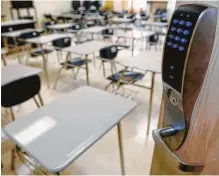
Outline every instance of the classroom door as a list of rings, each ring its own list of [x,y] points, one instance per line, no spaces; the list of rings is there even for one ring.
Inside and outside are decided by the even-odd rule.
[[[171,164],[170,159],[165,155],[165,151],[162,151],[155,145],[152,163],[151,168],[151,174],[155,175],[166,174],[175,174],[179,175],[188,174],[188,175],[195,174],[203,174],[207,175],[214,174],[219,174],[219,49],[219,13],[216,32],[213,51],[212,50],[211,59],[208,69],[206,78],[195,107],[193,111],[190,127],[187,137],[182,146],[174,152],[182,161],[189,163],[203,163],[203,170],[196,172],[181,172]],[[176,3],[177,6],[182,4],[195,3],[200,3],[207,4],[215,6],[219,9],[219,0],[215,1],[200,1],[190,2],[192,1],[183,2],[181,1]],[[160,112],[160,117],[159,121],[158,128],[162,128],[164,107],[164,102],[162,101]]]

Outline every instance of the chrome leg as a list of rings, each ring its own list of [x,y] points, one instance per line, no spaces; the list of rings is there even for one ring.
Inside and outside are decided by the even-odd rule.
[[[134,54],[134,43],[135,39],[133,39],[132,42],[132,58]]]
[[[33,97],[34,101],[38,108],[40,108],[40,106],[36,98],[37,97]]]
[[[121,123],[120,121],[117,125],[117,129],[118,137],[119,147],[120,161],[121,171],[121,175],[125,175],[125,171],[124,160],[124,155],[122,143],[122,134],[121,127]]]
[[[15,121],[15,118],[14,113],[12,107],[9,108],[11,116],[13,121]]]
[[[76,80],[78,74],[80,69],[80,67],[78,67],[77,70],[74,75],[74,80]]]
[[[86,80],[88,86],[89,84],[89,74],[88,61],[88,55],[85,55],[85,59],[86,63],[85,61],[86,71]]]
[[[53,89],[56,89],[59,77],[60,77],[61,72],[63,69],[63,68],[62,66],[58,72],[57,77],[54,84]]]
[[[104,61],[102,61],[103,74],[104,78],[106,76],[105,65]]]
[[[151,87],[150,92],[149,105],[148,112],[148,116],[147,131],[147,136],[149,134],[150,128],[151,117],[152,109],[152,103],[153,97],[154,85],[155,73],[152,73]]]
[[[0,55],[3,57],[1,57],[2,59],[3,65],[6,66],[7,65],[4,55]]]
[[[105,88],[104,90],[106,91],[110,86],[111,84],[112,86],[113,82],[110,82]]]
[[[38,93],[38,97],[42,107],[43,105],[44,107],[44,103],[42,98],[40,94],[41,93]]]
[[[40,48],[42,52],[43,64],[43,70],[45,74],[45,76],[47,83],[47,87],[50,88],[49,83],[49,77],[47,67],[47,59],[43,50],[42,44],[41,46],[40,44]]]

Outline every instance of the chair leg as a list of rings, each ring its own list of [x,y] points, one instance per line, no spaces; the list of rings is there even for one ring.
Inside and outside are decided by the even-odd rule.
[[[44,103],[40,93],[38,93],[38,96],[41,106],[44,106]]]
[[[106,76],[105,65],[105,64],[106,63],[102,62],[103,73],[104,77]]]
[[[33,97],[34,101],[38,108],[40,108],[40,106],[36,98],[37,97]]]
[[[14,113],[12,107],[9,108],[11,114],[12,120],[15,121],[15,118]]]
[[[11,166],[10,166],[12,171],[13,170],[15,169],[15,164],[16,154],[16,150],[14,149],[12,149],[11,154]]]
[[[78,67],[76,72],[74,76],[74,80],[76,80],[78,74],[80,69],[80,67]]]
[[[57,77],[55,81],[54,87],[52,88],[56,89],[56,88],[58,81],[59,78],[62,70],[63,70],[63,66],[62,69],[61,67],[58,73]]]
[[[104,90],[106,91],[113,83],[114,82],[110,82],[105,88]]]

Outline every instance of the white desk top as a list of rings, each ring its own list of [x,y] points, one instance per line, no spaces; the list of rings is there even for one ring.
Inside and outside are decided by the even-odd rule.
[[[22,24],[33,23],[36,21],[32,20],[28,20],[22,19],[20,20],[11,20],[4,22],[1,23],[1,25],[2,27],[7,26],[17,25]]]
[[[18,37],[23,33],[27,32],[36,31],[42,32],[44,30],[40,29],[34,29],[30,28],[28,29],[23,29],[10,32],[0,34],[2,35],[0,36],[7,37]]]
[[[120,121],[132,111],[136,107],[136,103],[134,101],[126,99],[122,97],[111,94],[107,92],[90,87],[85,86],[80,88],[79,88],[51,103],[44,106],[29,114],[17,119],[13,122],[7,125],[4,129],[5,134],[24,150],[27,154],[33,158],[42,166],[50,172],[58,172],[64,169],[69,165],[95,143]]]
[[[137,39],[146,38],[156,33],[151,31],[136,30],[126,31],[126,32],[123,30],[118,30],[116,33],[116,34],[118,37],[129,38],[133,39],[133,38]]]
[[[54,33],[56,34],[51,34],[37,37],[25,40],[25,41],[29,43],[42,44],[48,43],[53,41],[54,40],[64,37],[72,37],[70,38],[74,37],[74,35],[69,33]]]
[[[75,24],[73,23],[65,23],[63,24],[59,24],[49,25],[48,28],[51,29],[67,29],[73,26]]]
[[[156,51],[143,51],[145,52],[141,52],[138,56],[121,59],[118,62],[118,63],[123,65],[129,67],[137,68],[142,70],[149,71],[157,73],[161,73],[162,56],[162,52]]]
[[[31,76],[39,74],[41,71],[41,69],[36,68],[23,65],[19,64],[12,64],[14,65],[9,65],[1,68],[1,86],[3,86],[17,80]]]
[[[90,41],[88,42],[87,42],[73,46],[67,47],[68,48],[63,48],[62,51],[70,52],[80,55],[86,55],[94,53],[99,51],[101,48],[106,47],[114,44],[112,43],[111,43],[100,41]]]
[[[168,23],[156,22],[155,22],[141,21],[141,24],[143,24],[151,26],[163,27],[167,27],[168,25]]]
[[[123,18],[113,17],[112,20],[113,22],[120,23],[127,23],[132,21],[132,19]]]
[[[106,26],[93,26],[95,27],[90,27],[86,29],[82,29],[81,32],[88,33],[99,33],[103,30],[107,28]]]

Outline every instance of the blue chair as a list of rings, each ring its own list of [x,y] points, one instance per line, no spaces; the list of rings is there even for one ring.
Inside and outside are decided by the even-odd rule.
[[[82,69],[86,62],[83,58],[79,57],[72,58],[70,57],[70,53],[68,53],[64,62],[60,62],[61,68],[60,69],[58,72],[58,74],[54,84],[54,90],[56,87],[61,74],[61,71],[65,69],[66,70],[77,68],[77,70],[74,76],[74,79],[76,79],[76,77],[81,67]],[[71,38],[69,37],[64,37],[53,41],[52,44],[55,48],[58,53],[59,51],[60,53],[63,48],[70,47],[71,45]],[[59,54],[57,53],[57,57],[60,57]],[[91,60],[86,61],[89,62],[91,62]],[[58,60],[60,61],[60,58]]]

